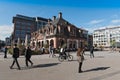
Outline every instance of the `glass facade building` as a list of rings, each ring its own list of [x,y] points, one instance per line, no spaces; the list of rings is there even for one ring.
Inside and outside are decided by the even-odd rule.
[[[31,35],[31,33],[37,30],[48,22],[48,19],[37,17],[38,18],[32,17],[31,17],[20,15],[17,14],[17,15],[13,17],[14,30],[13,31],[12,38],[12,42],[17,43],[18,39],[19,38],[22,44],[23,42],[24,44],[25,40],[26,34],[28,36],[28,40],[30,41]]]

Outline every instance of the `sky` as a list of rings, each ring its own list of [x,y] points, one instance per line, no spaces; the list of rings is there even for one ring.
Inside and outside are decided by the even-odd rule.
[[[57,16],[58,18],[58,13],[61,12],[62,12],[63,18],[76,26],[80,28],[81,28],[85,29],[89,31],[89,33],[92,33],[94,30],[106,27],[111,27],[120,26],[120,0],[1,0],[0,3],[0,40],[5,40],[5,38],[10,36],[13,31],[13,25],[12,21],[13,17],[17,14],[23,15],[31,17],[35,17],[52,18],[53,16]]]

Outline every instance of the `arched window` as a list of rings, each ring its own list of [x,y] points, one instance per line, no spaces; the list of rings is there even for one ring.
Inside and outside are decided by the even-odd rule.
[[[33,47],[35,47],[35,42],[32,43]]]
[[[38,47],[42,46],[41,45],[40,40],[38,43]]]
[[[60,39],[60,46],[62,47],[64,43],[65,43],[63,39]]]
[[[53,46],[54,44],[54,40],[52,38],[50,41],[50,45]]]
[[[42,40],[42,48],[44,46],[44,42]]]
[[[46,43],[49,45],[49,41],[47,39]]]

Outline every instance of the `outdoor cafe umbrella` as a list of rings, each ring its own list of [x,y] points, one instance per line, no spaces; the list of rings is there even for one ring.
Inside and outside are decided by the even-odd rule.
[[[19,47],[20,43],[20,38],[18,36],[17,44]]]
[[[27,48],[28,44],[28,35],[26,35],[25,40],[25,45]]]

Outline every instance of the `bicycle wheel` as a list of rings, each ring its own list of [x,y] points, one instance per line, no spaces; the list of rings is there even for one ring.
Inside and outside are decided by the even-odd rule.
[[[69,61],[73,60],[73,56],[71,55],[69,55],[68,58]]]
[[[64,57],[63,56],[59,56],[58,59],[61,63],[62,62],[64,61]]]

